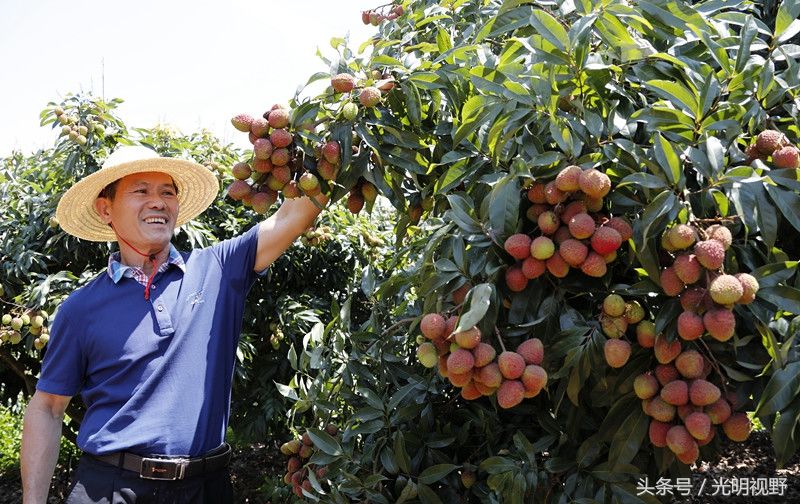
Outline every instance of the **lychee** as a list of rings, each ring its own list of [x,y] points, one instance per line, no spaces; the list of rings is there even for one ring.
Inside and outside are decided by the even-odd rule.
[[[678,250],[683,250],[693,245],[697,239],[697,235],[693,227],[686,224],[678,224],[669,229],[668,234],[670,244]]]
[[[509,351],[503,351],[498,358],[498,364],[503,377],[509,380],[515,380],[521,376],[526,365],[523,356],[515,352]]]
[[[585,239],[591,237],[595,230],[595,222],[593,218],[586,213],[581,213],[574,216],[568,223],[569,229],[574,238],[579,239]]]
[[[469,350],[459,348],[452,352],[447,359],[447,368],[449,373],[462,374],[466,373],[472,369],[474,365],[474,358],[472,354]]]
[[[331,77],[331,85],[336,93],[341,93],[350,92],[354,88],[355,84],[355,79],[352,75],[344,73],[340,73],[335,75]]]
[[[767,156],[771,155],[785,143],[786,139],[784,134],[779,131],[773,130],[765,130],[758,134],[756,141],[756,146],[760,153]]]
[[[623,243],[628,241],[633,235],[633,231],[631,226],[629,222],[625,219],[621,217],[612,217],[605,225],[614,229],[620,234],[621,239]]]
[[[253,122],[254,118],[247,114],[241,114],[234,116],[231,120],[232,124],[237,131],[246,132],[250,131],[252,122]]]
[[[522,342],[517,348],[516,352],[523,357],[524,362],[527,364],[541,365],[543,360],[544,350],[541,340],[537,338],[532,338]]]
[[[548,270],[553,276],[558,278],[562,278],[566,277],[569,272],[570,266],[562,258],[560,254],[554,254],[553,256],[546,260],[546,265]]]
[[[555,251],[555,246],[552,240],[545,236],[540,236],[532,240],[529,251],[530,255],[535,258],[541,260],[545,260],[553,256]]]
[[[250,166],[246,163],[242,162],[238,162],[231,168],[231,172],[234,177],[239,180],[245,180],[250,177],[252,172]]]
[[[521,232],[510,236],[504,243],[504,248],[513,258],[521,260],[531,256],[531,238]]]
[[[695,287],[688,289],[680,294],[680,304],[685,311],[691,311],[697,313],[701,313],[705,311],[705,303],[706,289],[699,287]]]
[[[751,428],[751,423],[745,412],[739,412],[731,415],[726,421],[722,423],[723,429],[727,437],[733,441],[742,442],[746,440],[749,436]]]
[[[348,196],[347,202],[347,206],[350,212],[354,214],[358,213],[363,209],[364,203],[364,199],[359,191],[351,191]]]
[[[578,190],[580,187],[579,182],[582,170],[579,166],[570,165],[560,171],[555,180],[555,185],[561,192],[572,192]]]
[[[590,252],[587,257],[581,265],[581,271],[588,276],[598,278],[603,277],[607,271],[607,267],[604,257],[594,252]]]
[[[673,381],[677,380],[680,376],[679,372],[675,366],[671,364],[660,364],[655,367],[654,373],[659,383],[663,386]]]
[[[688,285],[697,282],[701,277],[703,270],[695,255],[686,253],[678,256],[675,260],[672,266],[677,276],[683,283]]]
[[[553,235],[553,240],[557,245],[561,245],[563,243],[568,240],[573,239],[568,227],[565,225],[561,225]]]
[[[690,414],[684,419],[684,423],[688,432],[696,439],[698,440],[707,438],[710,434],[712,427],[710,418],[704,413],[700,412],[695,412]]]
[[[644,309],[639,302],[634,300],[626,304],[624,314],[625,320],[630,324],[637,324],[644,319],[645,313]]]
[[[453,370],[448,370],[448,379],[453,386],[458,387],[463,387],[472,381],[473,377],[473,370],[471,369],[465,373],[455,373],[451,371]]]
[[[675,406],[669,404],[664,401],[658,396],[652,397],[652,399],[648,407],[648,414],[653,418],[661,422],[670,422],[675,416],[676,410]]]
[[[585,260],[588,254],[589,250],[581,241],[571,238],[562,241],[559,247],[559,254],[566,263],[573,267],[579,267]]]
[[[335,165],[339,163],[340,157],[340,143],[334,140],[332,140],[325,143],[321,151],[324,158],[330,163]]]
[[[714,224],[705,230],[706,235],[707,239],[719,241],[723,246],[724,250],[728,250],[732,243],[732,236],[731,232],[727,227],[718,224]]]
[[[537,259],[533,257],[527,257],[523,262],[521,266],[524,276],[529,279],[533,279],[537,278],[543,274],[546,270],[546,264],[544,261]]]
[[[655,396],[658,392],[659,388],[659,384],[656,378],[652,374],[646,373],[645,374],[641,374],[636,377],[633,385],[636,396],[642,399],[649,399]]]
[[[593,198],[602,198],[609,193],[611,186],[611,182],[609,178],[606,174],[595,169],[587,169],[589,170],[582,171],[579,178],[579,186],[582,192]]]
[[[499,366],[495,361],[483,367],[477,368],[474,378],[481,383],[491,388],[495,388],[499,387],[503,379],[503,376],[500,370]]]
[[[731,275],[723,274],[711,281],[708,291],[712,299],[717,303],[723,305],[730,305],[735,303],[741,298],[744,293],[742,283],[735,276]]]
[[[476,368],[480,368],[489,364],[494,361],[496,354],[494,347],[486,343],[479,343],[472,351],[474,359],[474,365]]]
[[[525,388],[521,381],[515,380],[504,380],[497,391],[497,402],[500,407],[504,409],[512,408],[521,403],[524,398]]]
[[[664,385],[660,392],[660,396],[666,403],[678,406],[687,404],[689,400],[689,388],[687,383],[682,380],[674,380]]]
[[[697,243],[694,248],[694,253],[701,265],[705,268],[712,271],[717,270],[723,265],[725,258],[725,250],[723,245],[717,240],[705,240]]]
[[[706,312],[703,317],[703,322],[707,332],[715,339],[722,342],[729,340],[735,334],[735,317],[732,311],[722,308],[715,308]]]
[[[660,275],[660,282],[662,289],[667,296],[674,297],[680,294],[684,290],[685,285],[681,279],[677,275],[673,267],[668,267],[663,269]]]
[[[370,86],[363,88],[359,95],[359,101],[363,106],[368,107],[374,107],[380,102],[381,98],[381,92],[378,88]]]
[[[572,218],[576,215],[582,213],[587,213],[587,207],[583,201],[572,201],[564,208],[560,215],[561,222],[566,225],[567,225]]]
[[[602,306],[603,312],[608,315],[612,317],[619,317],[623,315],[625,311],[626,305],[624,299],[620,295],[616,294],[609,294],[604,300]]]
[[[637,324],[636,329],[637,341],[640,346],[644,348],[650,348],[654,347],[656,336],[655,324],[651,321],[647,320],[643,320]]]
[[[284,128],[288,126],[290,117],[288,109],[279,108],[273,110],[269,112],[267,119],[269,124],[273,128]]]
[[[703,379],[697,379],[691,382],[689,389],[689,396],[692,404],[699,406],[706,406],[712,404],[720,398],[721,392],[717,386]]]
[[[269,126],[267,120],[259,117],[252,120],[250,127],[250,132],[257,138],[266,137],[269,131]]]
[[[662,448],[667,446],[666,437],[668,431],[672,428],[672,424],[661,422],[657,420],[651,420],[648,431],[651,444],[656,447]]]
[[[682,339],[689,341],[700,338],[704,334],[705,330],[702,317],[694,312],[684,311],[679,316],[677,322],[677,332]]]
[[[539,228],[542,233],[547,235],[551,235],[557,231],[560,225],[560,221],[554,212],[550,211],[546,211],[538,216],[537,223]]]
[[[475,400],[482,396],[481,391],[477,387],[474,382],[470,381],[464,385],[460,393],[462,397],[466,400]]]
[[[228,194],[232,199],[237,200],[241,200],[243,197],[251,192],[251,188],[249,184],[242,180],[235,180],[228,188]]]
[[[681,343],[678,339],[672,342],[668,342],[666,338],[662,335],[658,335],[655,340],[654,351],[657,361],[662,364],[667,364],[673,361],[681,352]]]
[[[540,215],[545,212],[550,210],[552,207],[548,205],[544,204],[532,204],[526,212],[526,218],[532,222],[537,222]]]
[[[759,289],[759,284],[755,277],[746,273],[741,273],[734,275],[742,285],[743,293],[738,302],[741,304],[749,304],[753,302]]]
[[[528,279],[524,274],[521,267],[516,265],[514,265],[509,267],[506,271],[505,278],[508,289],[514,292],[521,292],[527,287]]]
[[[800,150],[793,146],[785,146],[773,152],[772,156],[775,167],[781,169],[795,169],[800,168]]]
[[[323,179],[329,181],[335,180],[338,173],[338,168],[324,159],[320,159],[317,164],[317,170]]]
[[[534,397],[546,386],[547,380],[547,374],[545,370],[538,365],[532,364],[526,366],[521,377],[521,380],[525,388],[525,396],[529,398]]]
[[[457,344],[462,348],[471,350],[478,346],[481,340],[481,332],[476,325],[465,331],[455,333],[454,338]]]
[[[689,379],[695,379],[703,376],[704,366],[704,359],[702,355],[695,350],[685,350],[676,359],[674,364],[676,368],[683,377]]]
[[[601,319],[601,326],[604,333],[610,338],[621,338],[626,333],[628,324],[623,317],[617,317],[603,316]]]
[[[270,135],[270,141],[274,148],[278,149],[286,147],[292,143],[293,138],[292,134],[285,129],[274,129]]]
[[[721,398],[704,408],[705,413],[709,416],[712,424],[717,425],[724,423],[731,415],[732,412],[729,403],[723,398]]]
[[[446,336],[444,333],[446,325],[444,317],[437,313],[429,313],[423,317],[420,323],[420,330],[425,337],[432,340],[442,338]]]
[[[591,245],[595,252],[604,256],[617,250],[620,246],[622,242],[621,235],[614,229],[608,226],[602,226],[595,231],[591,238]]]
[[[270,160],[274,167],[283,166],[287,165],[289,161],[289,151],[285,148],[280,148],[274,150],[270,158]]]
[[[607,339],[604,345],[604,354],[606,361],[611,368],[619,368],[625,365],[630,357],[631,351],[631,346],[627,341],[620,339]]]
[[[557,205],[565,201],[568,197],[568,193],[563,192],[559,190],[556,186],[555,181],[546,183],[544,191],[546,202],[551,205]]]
[[[417,352],[417,357],[419,361],[424,367],[428,368],[432,368],[436,366],[438,362],[438,353],[435,346],[429,342],[425,342],[418,347]]]
[[[527,195],[528,199],[531,203],[538,204],[543,204],[547,202],[545,195],[545,184],[541,183],[533,183],[528,190]]]
[[[691,450],[691,445],[695,443],[692,437],[686,428],[680,424],[675,426],[671,427],[667,434],[666,438],[667,444],[671,451],[676,454],[681,454]]]

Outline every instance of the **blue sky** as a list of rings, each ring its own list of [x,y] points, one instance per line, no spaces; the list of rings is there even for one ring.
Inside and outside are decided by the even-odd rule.
[[[125,99],[118,112],[128,126],[151,127],[161,122],[188,132],[207,127],[223,140],[247,146],[247,139],[232,128],[229,118],[240,112],[259,114],[275,102],[285,102],[314,72],[327,70],[315,52],[332,55],[329,39],[349,34],[353,50],[373,34],[377,28],[362,25],[360,11],[385,3],[380,0],[253,0],[201,1],[173,0],[125,2],[78,0],[1,0],[0,13],[0,158],[18,149],[26,153],[52,145],[56,133],[39,126],[38,114],[49,101],[56,101],[68,93],[82,91]]]

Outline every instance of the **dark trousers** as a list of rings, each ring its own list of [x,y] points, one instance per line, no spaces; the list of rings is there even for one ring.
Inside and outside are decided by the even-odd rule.
[[[140,478],[138,474],[99,461],[88,455],[83,455],[73,476],[69,493],[64,504],[233,504],[233,495],[228,468],[181,480],[173,481],[151,480]]]

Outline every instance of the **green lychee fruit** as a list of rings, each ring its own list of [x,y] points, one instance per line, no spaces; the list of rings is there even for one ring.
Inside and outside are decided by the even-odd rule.
[[[626,304],[624,315],[626,321],[630,324],[637,324],[644,319],[645,315],[644,309],[639,302],[634,300]]]
[[[432,368],[436,366],[438,362],[438,354],[436,348],[433,344],[429,342],[425,342],[418,347],[417,352],[417,357],[419,361],[424,367],[428,368]]]
[[[610,338],[620,338],[625,335],[628,325],[624,318],[625,317],[617,317],[603,316],[600,321],[603,332]]]
[[[621,317],[625,312],[626,305],[624,299],[620,295],[616,294],[609,294],[604,300],[602,306],[603,312],[608,315],[612,317]]]
[[[685,249],[693,245],[698,237],[693,227],[686,224],[677,224],[668,230],[669,241],[673,247],[679,250]]]
[[[4,314],[2,317],[2,324],[5,325],[10,325],[12,320],[12,316],[9,314]]]
[[[303,195],[296,181],[291,180],[286,183],[282,189],[283,196],[288,199],[294,199],[299,198]]]
[[[545,236],[540,236],[532,240],[529,251],[530,255],[535,258],[541,260],[545,260],[553,256],[555,252],[555,246],[552,240]]]
[[[634,384],[633,385],[635,394],[641,399],[649,399],[653,397],[658,393],[659,387],[657,379],[652,374],[646,373],[638,375],[634,380]]]
[[[732,243],[733,238],[730,230],[726,226],[716,224],[708,227],[705,231],[707,238],[711,240],[715,240],[719,242],[723,245],[724,250],[728,250]]]
[[[251,126],[255,118],[247,114],[240,114],[235,116],[230,120],[235,129],[242,132],[247,132],[251,130]]]
[[[298,186],[306,195],[310,196],[314,196],[320,193],[320,185],[319,181],[316,176],[308,172],[304,172],[300,177],[298,181]]]
[[[351,102],[344,105],[342,111],[342,115],[346,121],[353,121],[357,118],[359,110],[358,106],[354,103]]]

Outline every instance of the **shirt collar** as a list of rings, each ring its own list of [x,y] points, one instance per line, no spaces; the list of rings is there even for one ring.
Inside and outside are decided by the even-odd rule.
[[[142,272],[141,268],[122,264],[120,260],[120,253],[118,251],[111,254],[109,257],[107,272],[109,276],[116,285],[124,276],[134,276],[136,272]],[[171,265],[177,266],[184,274],[186,269],[184,259],[171,242],[170,244],[169,255],[168,260],[159,267],[159,272],[163,272]]]

